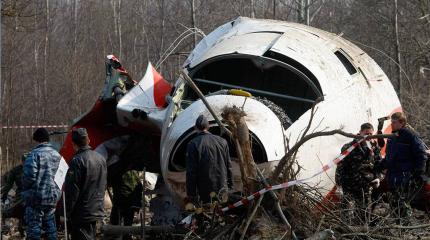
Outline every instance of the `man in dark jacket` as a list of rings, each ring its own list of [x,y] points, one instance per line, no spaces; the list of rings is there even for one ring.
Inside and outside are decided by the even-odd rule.
[[[400,210],[400,216],[409,216],[411,213],[410,203],[421,188],[423,184],[422,175],[425,173],[427,158],[425,146],[423,142],[414,131],[407,127],[407,123],[405,115],[400,112],[396,112],[391,117],[391,124],[393,133],[397,133],[399,135],[388,140],[386,152],[386,156],[381,165],[382,169],[387,169],[388,183],[393,196],[393,206]]]
[[[45,232],[47,239],[57,239],[56,227],[54,214],[56,205],[61,195],[61,191],[54,181],[54,177],[58,168],[61,158],[60,154],[49,143],[49,134],[47,130],[43,128],[38,128],[33,135],[33,140],[39,143],[30,153],[24,163],[23,169],[22,188],[22,196],[25,206],[25,219],[27,226],[27,239],[35,239],[39,240],[41,236],[41,226]]]
[[[66,209],[71,228],[72,240],[78,240],[95,239],[96,229],[96,221],[104,217],[104,194],[106,189],[107,179],[107,169],[105,159],[99,154],[91,149],[89,145],[89,138],[85,128],[79,128],[72,131],[72,137],[73,147],[76,152],[70,164],[65,183],[65,187]]]
[[[210,196],[212,192],[218,194],[223,189],[227,191],[233,184],[232,180],[231,163],[227,141],[220,137],[212,134],[208,132],[209,126],[208,120],[202,114],[196,119],[195,128],[198,132],[198,135],[188,143],[187,149],[186,176],[187,197],[194,203],[198,202],[196,197],[199,197],[201,202],[206,203],[210,202],[211,198]]]
[[[354,204],[366,209],[371,201],[371,189],[374,187],[379,187],[381,175],[375,170],[375,165],[376,161],[380,160],[380,150],[376,142],[367,141],[363,141],[342,161],[341,161],[336,169],[336,183],[341,186],[345,197]],[[361,125],[360,134],[361,136],[372,135],[374,130],[372,125],[369,123],[365,123]],[[358,141],[356,140],[342,146],[342,152]]]

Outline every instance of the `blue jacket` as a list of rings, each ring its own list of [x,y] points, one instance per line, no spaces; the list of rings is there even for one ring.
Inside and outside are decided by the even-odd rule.
[[[383,168],[387,169],[389,187],[398,187],[402,184],[406,183],[414,175],[416,176],[424,173],[426,168],[427,156],[425,146],[423,142],[413,130],[407,128],[403,128],[396,132],[400,135],[394,138],[388,139],[388,142],[386,152],[386,156],[382,163]]]
[[[61,155],[53,148],[51,144],[43,143],[34,147],[24,162],[22,184],[23,186],[22,197],[26,206],[55,206],[61,195],[61,191],[54,181],[54,177],[59,165]]]

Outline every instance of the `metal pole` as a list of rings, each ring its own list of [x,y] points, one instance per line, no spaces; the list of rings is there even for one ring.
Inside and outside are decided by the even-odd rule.
[[[197,34],[196,27],[195,12],[196,14],[195,7],[195,0],[191,0],[191,9],[192,13],[191,11],[192,16],[191,18],[194,35],[193,42],[193,47],[195,47],[197,43]]]
[[[207,101],[204,95],[193,81],[184,70],[183,72],[182,70],[181,74],[186,83],[190,86],[202,101],[217,123],[218,125],[221,129],[222,133],[224,132],[228,134],[231,137],[234,135],[223,125],[221,121],[217,116],[215,112]]]
[[[142,203],[141,220],[141,226],[142,238],[140,239],[144,240],[145,238],[145,217],[146,213],[145,208],[146,208],[145,204],[145,200],[146,182],[146,168],[144,168],[143,171],[142,188],[143,188],[142,193]]]
[[[2,186],[3,170],[3,166],[2,149],[0,145],[0,186]],[[2,228],[3,224],[2,209],[2,205],[0,202],[0,239],[2,239]]]
[[[66,198],[64,190],[62,193],[63,193],[63,210],[64,218],[65,234],[65,240],[69,239],[68,238],[67,222],[66,206],[66,200],[65,200]]]
[[[9,149],[10,148],[6,147],[6,171],[8,171],[9,167]]]

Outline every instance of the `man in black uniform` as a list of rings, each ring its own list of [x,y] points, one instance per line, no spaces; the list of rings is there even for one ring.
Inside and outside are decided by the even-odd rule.
[[[85,128],[79,128],[72,131],[72,137],[73,147],[76,152],[70,164],[65,183],[65,192],[67,216],[70,222],[71,230],[72,240],[80,240],[95,239],[96,229],[96,221],[104,217],[104,194],[106,189],[107,179],[107,169],[105,159],[99,154],[91,149],[89,145],[89,138]]]
[[[371,193],[372,187],[379,187],[381,175],[375,169],[375,163],[381,159],[380,154],[380,150],[376,143],[376,142],[365,140],[358,145],[344,160],[340,162],[336,170],[336,176],[335,180],[337,185],[341,186],[346,199],[350,200],[352,204],[357,205],[365,209],[371,201]],[[372,135],[374,130],[372,125],[369,123],[365,123],[361,125],[360,134],[361,136]],[[342,146],[342,152],[344,151],[358,141],[356,140]]]
[[[212,134],[208,131],[209,127],[209,122],[202,114],[196,119],[195,128],[198,132],[197,136],[189,142],[187,147],[186,180],[187,196],[191,202],[197,203],[198,202],[208,203],[211,199],[210,194],[213,192],[217,194],[223,189],[227,190],[232,187],[233,183],[232,180],[231,163],[227,141],[220,137]]]

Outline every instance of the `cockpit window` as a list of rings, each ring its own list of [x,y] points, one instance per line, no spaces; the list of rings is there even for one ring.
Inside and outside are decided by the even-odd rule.
[[[350,61],[346,55],[342,50],[339,50],[335,52],[334,53],[344,66],[350,75],[357,73],[357,69],[354,66]]]
[[[240,89],[250,92],[253,96],[268,100],[275,104],[284,110],[286,114],[293,122],[301,116],[306,111],[311,108],[316,99],[322,96],[322,92],[318,82],[308,77],[303,71],[292,65],[283,61],[283,59],[277,59],[272,56],[255,56],[236,54],[230,54],[216,59],[212,59],[197,66],[189,72],[192,77],[200,89],[205,95],[225,89]],[[197,95],[188,87],[185,89],[184,100],[193,101],[197,99]]]

